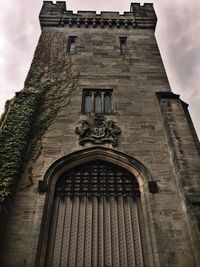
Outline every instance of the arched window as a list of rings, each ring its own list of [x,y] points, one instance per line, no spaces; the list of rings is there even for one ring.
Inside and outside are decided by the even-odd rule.
[[[111,103],[111,95],[105,95],[104,100],[104,109],[105,113],[111,113],[112,108]]]
[[[84,89],[83,91],[82,112],[85,113],[99,113],[108,114],[112,113],[112,90],[110,89]]]
[[[94,113],[101,113],[102,111],[102,98],[101,94],[97,94],[96,96],[95,94],[94,107]]]
[[[93,109],[92,104],[92,95],[85,95],[84,103],[84,107],[85,113],[91,113]]]

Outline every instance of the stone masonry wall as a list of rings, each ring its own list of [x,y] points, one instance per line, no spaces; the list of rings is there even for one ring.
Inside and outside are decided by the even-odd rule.
[[[62,27],[43,27],[40,42],[36,51],[33,63],[26,81],[26,90],[34,85],[34,69],[37,64],[37,75],[40,74],[38,89],[48,80],[55,79],[55,83],[49,85],[49,93],[52,98],[51,105],[60,107],[55,114],[37,141],[38,149],[29,161],[21,176],[13,204],[9,216],[3,247],[1,251],[2,267],[32,267],[34,264],[45,199],[45,193],[38,193],[38,181],[42,179],[49,166],[56,160],[70,153],[92,146],[93,144],[79,145],[78,137],[75,133],[75,129],[80,120],[87,119],[87,115],[81,114],[82,96],[82,89],[87,88],[113,89],[113,99],[114,113],[105,117],[114,121],[121,129],[118,145],[115,149],[133,157],[145,165],[157,183],[159,190],[158,194],[153,194],[146,192],[151,213],[149,215],[149,224],[155,235],[156,250],[154,250],[155,266],[168,267],[199,267],[198,248],[199,234],[195,222],[191,226],[191,219],[194,213],[186,209],[181,187],[174,162],[171,148],[169,144],[170,134],[166,132],[160,107],[156,92],[171,92],[167,78],[154,35],[154,30],[145,28],[110,28],[109,25],[103,28],[70,27],[68,24]],[[188,176],[183,179],[190,180],[187,184],[191,196],[197,195],[196,186],[199,186],[198,175],[199,157],[182,110],[177,104],[171,103],[172,112],[176,117],[176,121],[173,125],[177,138],[182,138],[181,148],[183,161],[188,163],[186,165]],[[56,98],[56,94],[65,94],[67,89],[56,82],[56,78],[52,76],[52,72],[46,71],[51,63],[58,64],[54,57],[67,58],[59,70],[59,75],[64,78],[66,74],[66,64],[70,64],[70,69],[75,71],[77,79],[76,88],[60,106],[60,97]],[[77,36],[76,53],[72,55],[66,54],[68,36]],[[127,37],[128,54],[120,55],[119,36]],[[47,113],[53,108],[48,105],[48,96],[44,100],[44,107],[41,114]],[[51,61],[40,61],[44,47],[49,47],[46,57]],[[31,186],[27,187],[30,168],[33,182]],[[111,144],[105,144],[104,147],[112,148]],[[43,115],[39,115],[38,120],[39,122]],[[193,238],[196,232],[194,243]]]

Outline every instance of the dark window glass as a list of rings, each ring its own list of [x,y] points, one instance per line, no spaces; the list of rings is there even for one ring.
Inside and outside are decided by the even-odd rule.
[[[107,114],[112,113],[112,90],[110,89],[84,89],[83,92],[83,99],[82,104],[83,102],[82,111],[82,112],[87,113],[105,113]]]
[[[85,98],[84,103],[85,101],[84,105],[85,103],[84,108],[85,113],[91,113],[92,111],[92,96],[90,95],[86,95]]]
[[[76,38],[78,37],[74,36],[69,36],[68,43],[67,52],[71,54],[74,54],[75,52],[76,42]]]
[[[75,51],[75,42],[72,42],[70,46],[70,53],[74,53]]]
[[[121,54],[126,54],[127,52],[127,47],[126,43],[127,39],[126,37],[120,37],[120,46]]]
[[[111,113],[111,96],[110,95],[106,95],[104,99],[104,112],[107,113]]]
[[[99,95],[95,96],[95,113],[101,113],[102,112],[101,107],[101,97],[102,96]]]

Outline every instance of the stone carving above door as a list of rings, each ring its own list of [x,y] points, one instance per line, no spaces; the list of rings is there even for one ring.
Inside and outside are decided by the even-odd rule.
[[[110,143],[114,146],[116,146],[118,141],[118,137],[121,132],[121,131],[120,127],[116,126],[115,122],[111,120],[106,120],[105,117],[96,115],[93,117],[89,118],[86,120],[81,121],[75,130],[75,133],[79,135],[79,144],[83,146],[86,142],[90,142],[94,144],[99,144]]]

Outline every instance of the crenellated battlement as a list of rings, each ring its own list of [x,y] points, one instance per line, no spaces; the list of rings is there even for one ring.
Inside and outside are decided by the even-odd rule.
[[[149,17],[155,18],[157,19],[154,8],[152,3],[145,3],[142,5],[139,3],[131,3],[130,10],[131,14],[132,12],[134,16],[139,17],[146,17],[151,18]]]
[[[40,13],[40,17],[42,15],[49,15],[64,14],[62,13],[66,12],[66,2],[62,1],[57,1],[54,5],[53,1],[43,1],[43,5]]]
[[[66,6],[66,2],[62,1],[57,1],[55,4],[51,1],[44,1],[40,14],[39,18],[41,27],[75,27],[97,27],[102,28],[107,27],[111,28],[113,27],[122,28],[120,27],[129,28],[150,28],[155,29],[157,18],[152,4],[146,3],[144,5],[140,5],[140,3],[131,3],[130,12],[124,12],[123,14],[119,14],[119,12],[109,11],[103,11],[99,14],[96,13],[96,11],[78,11],[77,13],[73,13],[73,11],[67,10]]]

